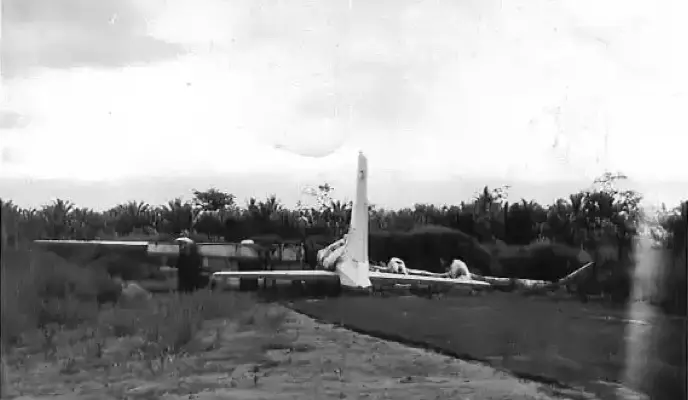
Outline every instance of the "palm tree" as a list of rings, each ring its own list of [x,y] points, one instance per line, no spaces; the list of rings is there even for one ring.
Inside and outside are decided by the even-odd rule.
[[[568,242],[570,238],[570,227],[571,221],[570,217],[572,213],[572,205],[567,200],[560,198],[555,201],[548,209],[545,223],[542,226],[542,234],[554,242]]]
[[[350,202],[346,203],[338,200],[336,201],[331,201],[330,205],[322,214],[323,221],[326,225],[336,237],[341,237],[347,229],[351,216],[351,212],[353,203]]]
[[[136,229],[142,229],[152,224],[152,214],[150,205],[142,201],[130,201],[124,204],[117,205],[112,211],[115,217],[115,230],[118,235],[124,235],[132,233]]]
[[[247,217],[251,218],[255,220],[262,220],[263,214],[259,202],[256,197],[251,197],[246,203],[246,211]]]
[[[10,237],[12,237],[15,248],[18,248],[19,242],[19,224],[22,212],[20,208],[10,200],[8,201],[4,201],[0,198],[0,218],[2,241],[3,246],[7,245]]]
[[[506,235],[507,241],[515,244],[524,245],[529,244],[538,238],[538,235],[541,231],[541,224],[546,221],[546,213],[539,204],[533,201],[528,201],[522,198],[520,202],[511,204],[505,217],[508,222],[509,229]]]
[[[246,218],[253,223],[254,227],[252,230],[254,234],[260,235],[270,233],[278,233],[279,228],[276,224],[280,219],[283,207],[280,202],[274,194],[269,196],[263,201],[258,201],[256,198],[252,197],[246,202]]]
[[[7,248],[8,235],[5,223],[5,219],[3,218],[0,222],[0,244],[3,248]]]
[[[41,212],[33,207],[28,209],[21,209],[22,212],[20,222],[20,237],[30,240],[38,239],[45,236],[46,224],[45,220]]]
[[[489,241],[493,240],[496,226],[495,222],[497,221],[499,216],[502,211],[503,207],[502,203],[505,198],[504,188],[499,188],[491,190],[486,185],[481,192],[474,197],[475,207],[473,211],[473,215],[476,231],[482,241]]]
[[[189,203],[184,201],[180,198],[176,198],[162,207],[162,214],[164,229],[165,232],[176,234],[179,234],[185,231],[191,231],[193,225],[194,217],[193,206]]]
[[[73,227],[73,236],[80,239],[92,240],[99,236],[99,233],[103,232],[107,226],[106,213],[100,213],[88,208],[75,208],[73,215],[74,224]]]
[[[46,223],[46,235],[51,238],[62,239],[66,238],[71,229],[72,223],[72,215],[76,205],[67,200],[57,199],[52,202],[52,204],[43,206],[41,213]]]
[[[415,218],[414,211],[409,208],[403,208],[403,209],[390,213],[389,220],[390,218],[390,225],[393,230],[407,231],[413,228],[415,224]]]
[[[266,200],[258,203],[259,212],[262,218],[266,220],[270,220],[280,212],[283,207],[278,199],[274,193],[266,198]]]

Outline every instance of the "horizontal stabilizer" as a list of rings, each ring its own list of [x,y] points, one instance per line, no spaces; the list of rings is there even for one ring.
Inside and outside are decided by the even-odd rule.
[[[590,269],[594,264],[594,262],[589,262],[563,278],[555,282],[539,280],[534,280],[514,278],[505,278],[485,276],[474,275],[475,279],[488,283],[496,287],[513,287],[528,290],[554,290],[575,281],[578,277]]]
[[[489,287],[490,283],[467,279],[456,279],[435,277],[418,275],[404,275],[372,271],[369,274],[370,280],[374,283],[416,284],[436,284],[454,286],[485,287]]]

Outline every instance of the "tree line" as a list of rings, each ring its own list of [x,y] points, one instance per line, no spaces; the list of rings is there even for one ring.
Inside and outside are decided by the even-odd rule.
[[[663,206],[651,211],[639,206],[643,196],[636,191],[617,189],[615,182],[626,177],[608,173],[595,180],[590,188],[581,190],[547,205],[530,200],[508,201],[508,187],[494,188],[484,187],[469,200],[451,205],[416,204],[412,207],[394,210],[369,205],[370,233],[420,232],[438,226],[461,231],[505,264],[523,255],[523,249],[543,243],[567,246],[586,250],[596,261],[595,273],[612,271],[617,278],[614,286],[629,287],[634,264],[634,251],[640,239],[673,255],[669,272],[671,289],[664,283],[666,297],[674,304],[685,306],[686,268],[686,229],[688,218],[688,200],[674,207]],[[251,198],[239,205],[235,196],[217,189],[193,190],[191,200],[176,198],[156,207],[143,201],[131,201],[101,212],[79,206],[66,199],[56,199],[38,209],[23,208],[10,200],[0,199],[2,211],[2,245],[20,249],[36,239],[166,240],[186,232],[198,241],[220,241],[237,242],[248,238],[269,237],[277,241],[313,241],[316,236],[321,244],[329,244],[348,230],[352,203],[334,199],[334,189],[326,183],[307,190],[313,201],[288,209],[274,194],[263,199]],[[542,268],[552,268],[550,261],[544,260]]]
[[[347,230],[351,212],[351,203],[333,199],[334,189],[326,183],[308,191],[316,204],[309,206],[299,204],[293,209],[285,207],[274,194],[262,200],[251,197],[244,205],[239,205],[234,195],[212,188],[203,191],[193,190],[193,198],[189,202],[177,197],[162,205],[154,206],[142,201],[131,201],[102,212],[76,205],[69,200],[56,199],[40,208],[23,208],[7,199],[0,199],[2,206],[2,226],[5,243],[18,246],[21,242],[44,238],[59,239],[107,239],[165,234],[176,235],[189,231],[209,241],[238,241],[255,235],[276,235],[286,239],[298,239],[310,234],[325,234],[336,238]],[[532,200],[508,201],[508,187],[491,189],[486,186],[470,200],[451,205],[416,204],[411,208],[392,210],[370,205],[370,231],[408,231],[420,225],[437,225],[457,229],[476,238],[482,243],[502,242],[514,245],[525,245],[538,241],[550,241],[588,249],[602,243],[609,243],[621,248],[627,248],[639,234],[651,237],[656,244],[671,247],[677,239],[680,244],[685,236],[685,204],[671,208],[664,206],[650,214],[639,206],[643,195],[633,190],[618,190],[613,182],[624,177],[605,173],[590,189],[580,190],[549,205],[540,204]]]

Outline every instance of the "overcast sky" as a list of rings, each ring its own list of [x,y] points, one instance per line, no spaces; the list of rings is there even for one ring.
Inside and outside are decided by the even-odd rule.
[[[213,184],[244,196],[274,192],[294,202],[302,184],[353,181],[357,150],[363,150],[369,158],[372,202],[395,205],[469,198],[482,182],[512,183],[517,196],[549,201],[555,186],[564,196],[607,169],[624,171],[653,198],[671,201],[688,197],[688,168],[682,165],[688,145],[688,28],[681,19],[688,11],[684,0],[655,0],[651,6],[641,0],[375,0],[266,1],[188,0],[3,0],[2,21],[2,85],[0,113],[0,196],[18,196],[23,203],[41,204],[71,186],[83,206],[105,207],[127,199],[142,199],[141,184],[154,187],[157,178],[181,173],[189,185]],[[162,184],[153,194],[165,199],[181,194]],[[104,197],[102,190],[104,180],[120,189]],[[458,193],[445,194],[452,184]]]

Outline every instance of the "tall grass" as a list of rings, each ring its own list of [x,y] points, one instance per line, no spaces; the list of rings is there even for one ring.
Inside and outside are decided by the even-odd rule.
[[[158,365],[165,365],[164,360],[193,351],[195,341],[204,325],[204,321],[221,318],[233,321],[242,326],[277,331],[285,319],[284,312],[270,310],[257,304],[249,296],[203,290],[187,295],[162,295],[149,300],[127,301],[122,295],[121,286],[113,281],[105,266],[72,262],[53,254],[34,250],[3,250],[1,268],[2,303],[1,310],[2,375],[6,374],[6,364],[15,352],[26,352],[29,347],[34,352],[42,352],[45,359],[56,361],[59,338],[68,332],[81,332],[78,336],[91,343],[88,358],[102,358],[104,342],[113,338],[136,337],[139,344],[135,353],[139,360],[158,360]],[[3,379],[2,390],[6,392],[7,384]],[[36,337],[41,344],[36,348]]]

